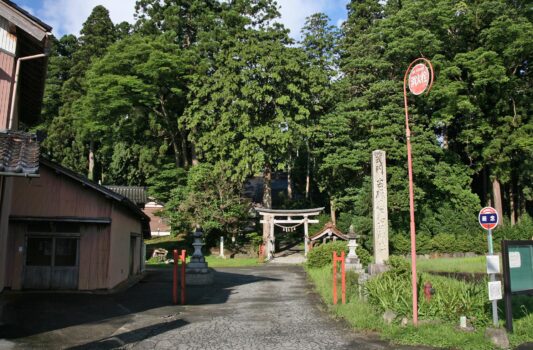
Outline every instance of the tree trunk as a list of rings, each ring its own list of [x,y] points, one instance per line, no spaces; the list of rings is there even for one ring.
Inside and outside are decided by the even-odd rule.
[[[513,181],[511,179],[509,186],[509,199],[510,221],[512,227],[516,224],[516,203],[514,189]]]
[[[263,198],[262,203],[264,208],[271,209],[272,207],[272,190],[271,186],[272,174],[271,164],[266,164],[264,169],[263,178]]]
[[[310,151],[309,142],[307,139],[306,144],[307,155],[306,168],[306,181],[305,198],[309,200],[310,198]]]
[[[293,198],[293,187],[291,174],[292,166],[291,168],[292,159],[292,155],[289,155],[289,158],[287,172],[287,195],[289,200],[292,200]]]
[[[489,206],[490,204],[489,198],[487,193],[488,187],[488,181],[487,183],[488,176],[486,168],[483,168],[482,173],[482,178],[483,184],[482,182],[483,191],[483,195],[482,202],[483,206]]]
[[[191,154],[192,166],[195,166],[199,164],[197,157],[196,149],[194,143],[191,143]]]
[[[94,158],[94,142],[92,141],[90,141],[89,152],[89,157],[88,162],[89,160],[88,177],[89,179],[94,181],[94,165],[95,167]]]
[[[173,146],[175,164],[178,168],[181,166],[180,151],[179,147],[177,143],[176,137],[173,134],[171,137],[172,148]]]
[[[501,188],[499,180],[496,177],[493,181],[492,185],[493,195],[493,206],[496,210],[497,211],[500,218],[500,225],[504,226],[503,225],[503,205],[502,201]]]
[[[331,221],[335,226],[336,224],[336,215],[335,210],[336,210],[335,206],[335,202],[334,199],[330,199],[330,211]]]
[[[187,136],[185,132],[186,131],[180,131],[181,137],[181,153],[183,165],[185,168],[189,168],[189,162],[187,154],[188,153],[187,144]]]

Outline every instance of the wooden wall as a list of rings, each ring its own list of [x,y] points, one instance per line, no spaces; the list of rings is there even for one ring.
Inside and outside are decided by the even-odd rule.
[[[17,224],[11,223],[9,226],[9,231],[7,255],[6,274],[6,287],[10,287],[14,290],[20,290],[22,287],[23,272],[25,256],[25,242],[26,224]]]
[[[108,278],[110,243],[110,225],[82,225],[80,239],[79,274],[79,280],[78,289],[82,290],[105,289],[110,288]]]
[[[49,168],[41,165],[40,170],[40,177],[31,179],[21,178],[15,178],[13,191],[11,215],[20,216],[68,216],[91,217],[111,217],[111,199],[106,199],[103,195],[88,187],[85,187],[80,183],[60,174],[57,174]]]
[[[15,65],[16,41],[16,36],[10,33],[9,32],[9,25],[8,21],[0,17],[0,129],[5,129],[8,125],[9,111],[14,73]]]
[[[110,261],[109,269],[110,289],[129,277],[130,263],[130,240],[133,233],[137,235],[134,259],[134,274],[140,273],[141,263],[141,249],[142,234],[141,236],[141,224],[140,220],[133,218],[120,206],[114,204],[113,209],[111,229],[111,238]]]

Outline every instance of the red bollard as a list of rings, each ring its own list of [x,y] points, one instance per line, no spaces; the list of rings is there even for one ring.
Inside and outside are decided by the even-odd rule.
[[[341,265],[341,296],[342,304],[346,304],[346,290],[345,267],[345,254],[346,253],[342,252],[339,258],[337,255],[335,250],[333,253],[333,304],[336,305],[338,297],[337,296],[337,261],[339,261]]]
[[[345,268],[345,253],[344,250],[341,254],[341,280],[342,300],[342,304],[346,304],[346,287]]]
[[[181,304],[183,305],[185,304],[186,292],[186,250],[182,250],[180,258],[182,270],[181,268]]]
[[[183,305],[185,304],[186,296],[186,251],[182,250],[180,255],[178,255],[178,251],[174,249],[173,254],[174,261],[173,276],[173,287],[172,292],[173,304],[178,304],[178,295],[177,291],[178,287],[178,262],[181,262],[181,274],[180,278],[181,296],[181,304]]]
[[[177,250],[173,250],[174,267],[173,268],[173,286],[172,290],[173,304],[177,304],[178,303],[177,296],[177,289],[178,269],[178,252]]]
[[[333,304],[336,305],[337,303],[337,277],[336,279],[337,271],[337,255],[335,250],[333,253]]]

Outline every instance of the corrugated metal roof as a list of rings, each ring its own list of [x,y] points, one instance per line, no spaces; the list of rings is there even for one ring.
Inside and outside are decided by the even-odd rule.
[[[40,147],[35,135],[33,134],[17,131],[0,131],[0,175],[7,176],[11,175],[13,176],[36,175],[39,169],[39,163]]]
[[[144,206],[149,200],[148,199],[146,191],[146,187],[138,186],[120,186],[110,185],[105,187],[121,195],[126,197],[133,202],[138,205]]]

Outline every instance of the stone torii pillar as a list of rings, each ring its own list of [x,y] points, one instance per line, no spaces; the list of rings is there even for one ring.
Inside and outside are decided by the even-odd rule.
[[[320,221],[313,219],[309,219],[309,216],[315,216],[320,214],[324,208],[302,209],[292,210],[274,209],[256,208],[256,211],[263,217],[260,221],[263,225],[263,243],[265,246],[266,261],[273,258],[275,251],[275,241],[274,226],[277,225],[282,227],[295,229],[297,225],[304,224],[304,235],[305,253],[307,256],[309,241],[308,225],[311,223],[317,223]],[[294,226],[284,226],[282,225],[296,225]]]

